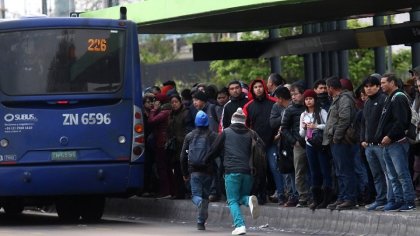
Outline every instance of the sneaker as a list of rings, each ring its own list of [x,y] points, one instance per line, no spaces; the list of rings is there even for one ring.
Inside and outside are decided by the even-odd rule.
[[[205,230],[205,223],[197,223],[197,230]]]
[[[365,207],[368,211],[372,211],[383,210],[385,206],[385,204],[382,204],[375,201],[375,202],[372,203],[365,206]]]
[[[260,214],[259,209],[258,200],[256,196],[253,195],[249,197],[249,206],[252,218],[255,219],[257,219],[258,218]]]
[[[209,201],[212,202],[218,202],[220,199],[221,198],[216,195],[210,195],[209,197]]]
[[[308,202],[306,201],[304,201],[300,200],[296,206],[297,208],[301,208],[306,207],[308,206]]]
[[[270,201],[270,202],[274,203],[278,203],[279,199],[278,198],[277,191],[275,191],[274,194],[268,197]]]
[[[246,234],[246,228],[245,226],[241,226],[236,228],[232,231],[232,235],[242,235]]]
[[[403,203],[401,202],[389,202],[385,205],[384,210],[385,211],[394,212],[398,212],[403,205]]]
[[[403,212],[407,212],[416,210],[416,206],[414,202],[408,202],[410,203],[405,203],[400,207],[399,211]]]

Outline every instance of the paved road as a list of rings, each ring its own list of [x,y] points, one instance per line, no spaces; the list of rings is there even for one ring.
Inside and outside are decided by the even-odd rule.
[[[114,218],[106,217],[101,222],[94,224],[64,224],[60,222],[55,214],[51,214],[28,211],[25,211],[23,215],[15,219],[7,219],[5,215],[0,213],[0,235],[25,236],[41,236],[45,235],[64,236],[84,236],[88,235],[113,236],[129,236],[134,235],[138,236],[149,235],[157,236],[182,235],[203,235],[207,236],[218,235],[231,235],[231,228],[222,227],[215,225],[207,225],[207,230],[204,232],[195,230],[195,224],[190,222],[170,221],[165,222],[157,220],[124,217]],[[268,235],[293,236],[302,236],[306,234],[302,233],[284,232],[268,228],[255,228],[248,229],[247,235],[257,236]]]

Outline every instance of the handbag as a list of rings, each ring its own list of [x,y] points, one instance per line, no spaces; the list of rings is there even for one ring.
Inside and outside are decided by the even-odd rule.
[[[168,152],[175,152],[176,148],[176,137],[172,137],[168,139],[165,144],[165,150]]]
[[[322,145],[323,139],[323,130],[319,129],[314,129],[312,134],[312,138],[307,140],[309,144],[311,144],[312,147],[319,150],[322,150],[326,147]]]

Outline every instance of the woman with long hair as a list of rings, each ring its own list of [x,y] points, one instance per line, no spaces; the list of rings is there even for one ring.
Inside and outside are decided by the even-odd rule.
[[[175,199],[185,199],[186,190],[183,178],[181,171],[180,160],[180,156],[182,147],[185,137],[188,133],[194,129],[194,122],[191,117],[189,109],[184,106],[181,97],[177,94],[175,94],[170,97],[171,111],[169,118],[168,133],[168,142],[166,147],[173,150],[166,150],[169,156],[171,169],[173,170],[175,181],[174,180]]]
[[[327,152],[327,147],[319,145],[319,141],[322,143],[322,132],[325,126],[327,117],[327,113],[317,102],[317,95],[314,90],[306,90],[304,93],[304,97],[305,111],[301,114],[300,121],[300,136],[305,137],[306,145],[306,153],[308,161],[310,173],[311,173],[311,189],[313,196],[313,201],[309,208],[313,210],[326,207],[329,203],[331,201],[332,189],[331,164],[330,157]],[[320,136],[321,140],[319,140]]]

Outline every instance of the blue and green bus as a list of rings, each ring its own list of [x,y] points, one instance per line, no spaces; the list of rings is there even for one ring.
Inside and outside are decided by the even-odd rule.
[[[109,196],[130,196],[143,186],[144,148],[139,51],[136,25],[132,21],[122,20],[92,19],[70,17],[66,18],[50,18],[44,17],[4,21],[0,22],[0,117],[1,121],[0,134],[0,205],[7,214],[17,214],[23,211],[25,206],[42,206],[55,203],[57,212],[60,218],[68,220],[99,220],[103,215],[105,198]]]

